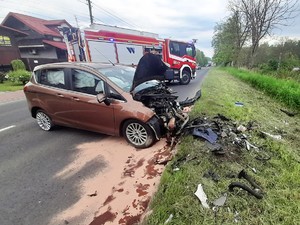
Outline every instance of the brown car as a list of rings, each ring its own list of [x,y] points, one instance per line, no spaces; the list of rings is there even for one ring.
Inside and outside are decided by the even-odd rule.
[[[131,92],[135,69],[127,66],[93,63],[56,63],[37,66],[34,70],[31,80],[25,85],[24,90],[32,117],[36,118],[37,122],[41,129],[48,131],[55,125],[59,125],[87,130],[117,136],[124,136],[129,143],[138,148],[145,148],[151,145],[168,132],[176,132],[175,127],[180,127],[187,122],[188,117],[181,112],[180,107],[174,100],[178,97],[171,95],[170,91],[161,82],[153,80],[140,84]],[[177,113],[183,115],[177,120]]]

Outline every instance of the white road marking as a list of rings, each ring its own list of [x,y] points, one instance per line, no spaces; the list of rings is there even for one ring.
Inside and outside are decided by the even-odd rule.
[[[10,129],[16,127],[16,125],[13,125],[0,129],[0,132]]]

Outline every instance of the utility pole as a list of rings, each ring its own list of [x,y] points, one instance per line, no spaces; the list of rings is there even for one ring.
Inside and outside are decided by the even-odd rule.
[[[87,0],[89,9],[90,18],[91,26],[93,24],[93,20],[92,11],[91,0]]]
[[[78,29],[79,27],[78,20],[76,15],[74,15],[77,27]]]

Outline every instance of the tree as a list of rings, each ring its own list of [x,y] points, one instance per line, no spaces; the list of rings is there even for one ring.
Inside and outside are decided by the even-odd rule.
[[[203,66],[207,64],[208,63],[207,56],[206,58],[204,52],[199,50],[198,48],[196,51],[196,60],[197,64],[200,64],[198,65]]]
[[[294,18],[296,12],[296,8],[298,1],[292,0],[230,0],[229,5],[230,9],[233,13],[238,12],[242,15],[242,21],[245,26],[247,26],[250,33],[251,48],[250,49],[250,67],[252,67],[254,57],[259,45],[261,39],[268,35],[270,35],[272,30],[276,27],[281,26],[287,26],[290,19]]]
[[[230,63],[233,65],[238,65],[239,54],[247,39],[249,31],[247,24],[244,24],[240,21],[243,21],[242,16],[243,16],[239,11],[234,11],[232,15],[224,22],[220,24],[215,27],[215,33],[213,38],[212,45],[215,50],[214,61],[217,63],[223,63],[227,64]]]

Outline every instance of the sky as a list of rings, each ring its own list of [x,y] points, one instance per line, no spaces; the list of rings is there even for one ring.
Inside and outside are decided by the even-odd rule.
[[[171,38],[177,40],[190,41],[193,39],[197,39],[196,47],[209,57],[213,57],[213,50],[211,43],[214,32],[214,27],[229,15],[227,8],[228,0],[91,0],[93,17],[95,23],[111,25],[156,33],[162,38]],[[2,21],[9,12],[15,12],[40,18],[49,20],[64,19],[73,26],[78,26],[81,28],[88,27],[90,23],[89,11],[86,0],[0,0],[0,21]],[[273,37],[267,39],[270,41],[279,40],[281,37],[300,38],[300,14],[293,20],[289,22],[291,26],[282,27],[273,31]]]

